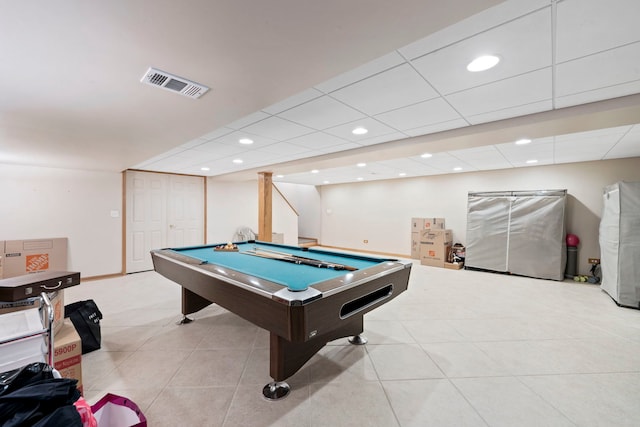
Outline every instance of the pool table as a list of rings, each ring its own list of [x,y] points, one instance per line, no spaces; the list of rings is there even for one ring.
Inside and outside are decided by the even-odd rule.
[[[364,344],[367,340],[360,335],[363,331],[363,315],[391,300],[407,289],[412,262],[358,255],[326,250],[301,248],[256,241],[234,242],[235,250],[220,250],[225,244],[152,250],[151,254],[155,271],[182,286],[182,311],[184,321],[188,321],[187,315],[215,303],[270,332],[270,375],[274,381],[264,386],[263,393],[267,399],[278,399],[288,394],[289,387],[285,380],[297,371],[328,342],[343,337],[351,337],[352,344]]]

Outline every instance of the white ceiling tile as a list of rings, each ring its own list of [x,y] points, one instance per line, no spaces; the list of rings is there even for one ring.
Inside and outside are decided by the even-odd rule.
[[[323,95],[322,92],[312,88],[306,90],[288,98],[282,101],[262,109],[262,111],[270,114],[275,115],[289,109],[297,106],[314,99],[319,97]]]
[[[599,143],[609,144],[617,142],[631,131],[632,127],[630,126],[618,126],[618,127],[599,129],[596,130],[555,136],[555,143],[576,142],[588,144],[601,144]]]
[[[239,147],[244,150],[259,148],[277,142],[276,140],[264,137],[265,136],[255,135],[247,132],[243,130],[239,131],[235,131],[218,138],[212,142],[215,142]],[[239,140],[243,138],[247,138],[253,140],[253,144],[247,145],[240,144]]]
[[[325,82],[315,86],[315,88],[325,93],[329,93],[379,73],[397,66],[405,62],[403,57],[394,51],[388,54],[340,75]]]
[[[466,118],[476,115],[525,105],[551,99],[551,69],[547,68],[474,88],[453,94],[446,97],[456,110]]]
[[[375,118],[394,128],[402,131],[449,121],[460,118],[459,114],[442,98],[436,98],[434,99],[398,109],[377,115]]]
[[[343,151],[362,147],[358,144],[353,142],[348,142],[344,141],[342,144],[336,145],[329,147],[322,147],[314,148],[314,150],[320,154],[325,154]]]
[[[399,108],[433,98],[438,95],[411,66],[404,64],[331,93],[332,96],[353,107],[367,114],[372,115]]]
[[[214,130],[204,135],[203,134],[199,139],[207,141],[216,139],[230,133],[234,131],[232,128],[223,127]]]
[[[321,130],[359,119],[365,117],[365,115],[328,96],[323,96],[283,112],[278,116],[286,119],[314,129]]]
[[[469,125],[469,122],[463,119],[458,119],[456,120],[448,121],[428,126],[420,127],[403,131],[405,133],[410,136],[417,136],[439,132],[448,130],[453,129],[461,128]]]
[[[632,44],[557,65],[556,70],[556,94],[560,97],[633,82],[640,80],[640,42]]]
[[[550,100],[541,101],[519,106],[507,108],[486,113],[469,116],[466,118],[472,125],[494,121],[531,114],[552,110],[553,106],[552,101]]]
[[[196,152],[199,156],[207,156],[214,159],[214,156],[220,157],[224,157],[234,155],[246,151],[246,148],[238,144],[235,145],[231,144],[227,144],[216,141],[210,141],[206,143],[194,148],[188,151]]]
[[[455,157],[446,152],[438,152],[440,153],[435,153],[429,158],[416,157],[415,160],[429,167],[448,173],[453,173],[455,167],[462,167],[461,172],[476,170],[476,168],[466,162]]]
[[[288,140],[288,142],[304,147],[312,149],[324,149],[346,143],[346,141],[333,135],[328,134],[323,132],[316,132],[294,138]]]
[[[560,160],[560,158],[568,158],[577,156],[580,158],[587,158],[590,160],[601,160],[606,154],[615,144],[615,142],[603,143],[587,143],[583,141],[567,141],[562,143],[556,143],[555,146],[554,155],[556,160]]]
[[[485,146],[483,147],[479,147],[461,150],[448,151],[448,154],[480,170],[484,170],[508,168],[513,167],[506,159],[498,149],[493,146]]]
[[[640,125],[635,125],[622,137],[620,141],[615,144],[605,156],[604,158],[609,159],[627,157],[640,157]],[[640,158],[639,160],[639,168],[640,166]]]
[[[640,26],[637,21],[640,16],[640,2],[636,0],[609,0],[605,2],[601,0],[566,0],[557,3],[557,61],[561,62],[582,57],[640,40]]]
[[[514,142],[499,144],[494,147],[503,154],[502,155],[514,166],[519,165],[524,165],[527,160],[535,159],[539,162],[544,161],[553,162],[554,157],[554,141],[553,137],[534,139],[530,144],[524,145],[516,145]]]
[[[441,48],[455,43],[505,23],[515,18],[528,14],[532,12],[549,6],[549,0],[511,0],[506,1],[443,29],[433,34],[399,49],[399,52],[409,59],[413,59]]]
[[[293,157],[300,156],[304,157],[305,154],[310,152],[312,149],[305,147],[285,142],[279,142],[259,149],[264,152],[275,154],[279,156]]]
[[[278,158],[279,154],[271,152],[266,151],[263,149],[256,150],[252,150],[243,152],[232,157],[238,158],[243,160],[244,165],[258,166],[267,164],[271,161]],[[228,160],[232,161],[233,159]]]
[[[359,145],[364,146],[374,145],[380,143],[399,140],[408,137],[404,134],[399,132],[393,132],[393,133],[381,135],[363,139],[356,141]]]
[[[404,172],[410,175],[415,175],[423,173],[427,170],[428,171],[432,170],[432,168],[429,168],[423,164],[414,160],[410,158],[400,158],[398,159],[393,159],[377,162],[378,163],[394,168],[398,170],[398,172]]]
[[[555,103],[555,108],[561,108],[594,102],[602,100],[625,96],[631,94],[640,93],[640,80],[637,81],[596,89],[556,98]]]
[[[354,142],[358,142],[384,135],[387,135],[395,132],[395,130],[378,121],[371,118],[366,118],[359,120],[331,128],[325,130],[325,132],[346,140]],[[369,131],[363,135],[355,135],[352,133],[353,129],[360,126],[365,128]]]
[[[262,111],[258,111],[237,120],[225,126],[232,129],[237,130],[270,117],[270,115]]]
[[[276,140],[285,140],[313,132],[313,130],[298,124],[273,116],[266,119],[243,128],[244,131],[261,136]]]
[[[551,50],[551,16],[550,9],[546,9],[515,20],[412,61],[417,70],[442,94],[448,94],[551,66],[552,61]],[[501,62],[494,68],[481,72],[470,72],[465,68],[474,58],[488,54],[501,56]]]
[[[556,136],[554,147],[554,160],[561,163],[572,161],[584,161],[599,160],[605,157],[606,155],[623,136],[628,131],[629,127],[626,126],[594,131],[577,133],[568,135]]]
[[[199,158],[191,152],[186,152],[188,153],[174,155],[168,158],[162,159],[155,162],[146,166],[153,169],[158,168],[179,168],[186,167],[190,166],[199,162]]]
[[[604,157],[604,153],[593,151],[589,151],[569,152],[559,151],[554,154],[554,163],[558,164],[563,163],[581,162],[594,161],[600,160]]]
[[[515,160],[511,162],[515,168],[526,167],[531,167],[548,165],[552,165],[556,163],[552,155],[550,156],[546,156],[544,157],[538,156],[534,158],[523,160]],[[535,159],[535,162],[530,162]]]

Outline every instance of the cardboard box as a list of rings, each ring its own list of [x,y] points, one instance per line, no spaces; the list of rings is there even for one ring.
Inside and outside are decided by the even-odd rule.
[[[59,332],[64,322],[64,290],[48,293],[52,306],[54,314],[54,336]],[[12,302],[0,302],[0,315],[13,312],[35,308],[40,308],[40,298],[30,298]]]
[[[81,339],[70,320],[64,322],[60,331],[54,340],[54,368],[59,371],[63,378],[78,379],[77,387],[81,393],[83,392],[82,373],[82,350]]]
[[[441,230],[425,229],[420,232],[420,243],[429,243],[443,245],[447,245],[452,246],[453,242],[452,230]]]
[[[444,268],[450,246],[451,245],[443,245],[428,243],[420,243],[420,259],[421,265],[424,265],[437,267]]]
[[[2,257],[2,275],[0,278],[8,278],[33,273],[52,270],[58,270],[63,271],[67,270],[67,254],[68,238],[50,238],[48,239],[14,240],[4,241],[4,245],[0,248],[0,254]]]
[[[412,218],[411,223],[411,232],[419,232],[425,229],[445,229],[445,218]]]
[[[420,255],[419,253],[420,251],[420,242],[419,233],[417,232],[412,232],[411,235],[411,258],[414,259],[419,259]]]
[[[435,229],[444,230],[445,228],[445,219],[443,218],[425,218],[423,226],[424,229],[429,229],[433,230]]]
[[[445,262],[444,268],[457,270],[462,269],[464,265],[462,262],[456,263]]]

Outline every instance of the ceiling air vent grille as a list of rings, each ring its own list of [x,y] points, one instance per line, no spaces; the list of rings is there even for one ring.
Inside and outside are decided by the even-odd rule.
[[[206,93],[209,89],[208,87],[169,73],[153,68],[149,68],[141,80],[140,82],[165,89],[192,98],[197,99]]]

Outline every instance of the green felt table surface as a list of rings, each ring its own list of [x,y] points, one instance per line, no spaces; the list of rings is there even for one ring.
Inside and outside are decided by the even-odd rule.
[[[342,276],[350,273],[349,271],[303,265],[277,260],[248,255],[246,251],[266,249],[326,262],[347,265],[362,270],[390,260],[388,259],[354,255],[315,249],[304,250],[298,247],[257,242],[236,243],[239,252],[214,251],[215,245],[171,249],[182,255],[194,258],[200,261],[232,269],[239,272],[268,280],[287,287],[293,291],[301,291],[316,283]]]

